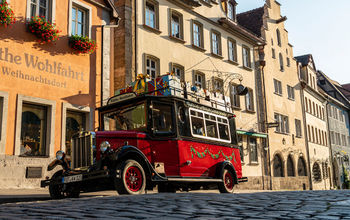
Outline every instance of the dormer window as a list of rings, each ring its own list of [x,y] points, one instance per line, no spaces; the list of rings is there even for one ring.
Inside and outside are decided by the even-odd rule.
[[[227,8],[226,13],[227,11],[227,16],[230,20],[235,21],[236,21],[236,10],[235,10],[237,2],[236,4],[236,2],[231,0],[230,2],[230,0],[228,1],[227,2],[227,6],[226,6]]]

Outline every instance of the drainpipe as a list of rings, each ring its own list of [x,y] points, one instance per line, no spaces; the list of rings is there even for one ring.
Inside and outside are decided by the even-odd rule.
[[[308,163],[308,170],[309,176],[308,174],[309,184],[309,189],[312,190],[313,190],[312,180],[311,165],[310,160],[309,145],[307,133],[306,115],[305,111],[304,94],[304,87],[302,84],[301,80],[299,80],[300,85],[301,87],[300,91],[301,101],[302,111],[304,127],[304,133],[305,139],[306,151]]]
[[[100,105],[103,106],[103,78],[104,60],[104,32],[105,28],[114,28],[119,26],[119,24],[113,25],[115,24],[110,24],[108,25],[103,25],[99,26],[101,27],[101,86],[101,98]]]
[[[264,53],[264,46],[260,46],[259,49],[259,64],[261,76],[262,88],[263,91],[262,91],[264,99],[264,105],[263,110],[265,118],[264,125],[264,131],[265,131],[267,135],[266,143],[267,153],[267,157],[264,159],[268,161],[268,163],[263,164],[266,165],[268,164],[268,168],[269,180],[270,184],[269,189],[272,190],[272,180],[271,163],[270,156],[269,137],[269,131],[267,125],[268,116],[267,115],[267,106],[265,84],[264,68],[266,64],[266,62],[264,59],[265,54]],[[263,149],[264,151],[266,150],[264,149]],[[263,174],[264,176],[264,171]]]
[[[135,0],[134,5],[135,3],[134,9],[135,7],[134,16],[134,20],[135,18],[134,25],[135,31],[134,29],[135,35],[135,43],[134,41],[135,47],[134,45],[135,49],[134,55],[135,57],[135,79],[136,81],[138,71],[137,60],[137,38],[138,40],[137,35],[138,37],[137,32],[138,34],[137,23],[138,19],[137,12],[137,0]]]
[[[326,101],[325,114],[326,117],[325,118],[327,121],[328,140],[330,140],[327,142],[330,150],[330,163],[333,173],[335,169],[334,170],[333,159],[333,151],[331,141],[330,131],[329,127],[330,129],[330,123],[329,125],[330,121],[328,119],[329,112],[328,111],[329,101]],[[331,172],[329,175],[330,181],[330,188],[332,183],[334,186],[334,180],[333,182],[334,176],[334,172],[332,178],[330,178],[330,176]],[[327,99],[329,99],[328,96]],[[340,180],[339,183],[341,183]],[[328,167],[327,168],[328,170]],[[338,174],[339,176],[339,173]]]

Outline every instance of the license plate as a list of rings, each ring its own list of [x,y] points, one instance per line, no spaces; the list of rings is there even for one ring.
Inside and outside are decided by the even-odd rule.
[[[83,179],[83,175],[81,173],[80,175],[76,175],[72,176],[63,177],[62,182],[65,183],[77,182],[82,180]]]

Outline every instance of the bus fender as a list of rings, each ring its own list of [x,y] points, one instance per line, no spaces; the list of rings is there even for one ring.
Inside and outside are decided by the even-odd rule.
[[[123,161],[125,161],[129,159],[133,159],[139,162],[144,168],[146,173],[149,174],[150,180],[155,181],[162,181],[166,180],[166,178],[158,174],[153,167],[148,159],[145,155],[143,155],[145,154],[136,147],[131,145],[126,145],[116,150],[115,155],[116,164],[117,164]],[[117,177],[119,172],[121,171],[117,171]]]
[[[234,167],[230,161],[224,161],[220,163],[219,163],[216,170],[216,177],[220,179],[221,179],[225,169],[226,169],[230,170],[233,174],[235,178],[234,179],[234,183],[237,184],[238,184],[238,180],[236,172]]]

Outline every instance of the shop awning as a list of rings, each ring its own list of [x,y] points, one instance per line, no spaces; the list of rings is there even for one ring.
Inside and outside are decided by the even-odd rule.
[[[263,138],[267,138],[267,134],[252,132],[247,131],[237,130],[237,134],[244,135],[248,135],[250,136]]]

